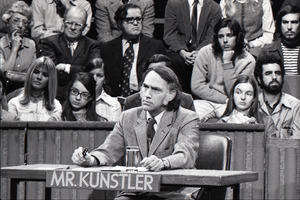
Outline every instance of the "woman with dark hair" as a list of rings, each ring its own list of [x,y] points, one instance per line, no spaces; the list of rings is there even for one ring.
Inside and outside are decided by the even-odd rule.
[[[121,114],[121,106],[117,98],[112,97],[106,93],[109,89],[106,85],[106,78],[104,64],[102,59],[100,58],[95,58],[88,62],[88,63],[85,68],[86,72],[92,73],[96,82],[96,113],[100,116],[106,119],[106,121],[118,121]]]
[[[252,75],[255,65],[255,60],[253,56],[243,48],[244,46],[244,33],[238,22],[234,19],[221,19],[215,26],[214,31],[213,44],[208,45],[199,50],[192,73],[191,86],[192,91],[196,98],[201,99],[201,100],[194,100],[196,111],[201,119],[211,113],[216,112],[218,118],[222,115],[226,106],[226,102],[228,101],[228,95],[233,84],[237,77],[242,74],[247,75]]]
[[[105,119],[97,115],[95,108],[95,94],[96,82],[92,73],[81,72],[76,74],[70,84],[66,93],[66,99],[63,105],[62,120],[65,121],[82,121],[80,122],[89,121],[106,121]]]
[[[219,121],[227,123],[236,123],[251,124],[255,123],[259,120],[258,115],[258,95],[257,86],[255,80],[249,76],[243,75],[238,77],[233,86],[230,92],[229,99],[227,106],[223,115],[221,116]]]
[[[61,116],[61,112],[62,110],[61,105],[58,100],[55,99],[57,88],[57,75],[55,65],[52,60],[48,57],[40,57],[34,61],[28,70],[25,81],[25,86],[17,96],[11,99],[8,103],[8,111],[16,114],[21,121],[59,121]]]

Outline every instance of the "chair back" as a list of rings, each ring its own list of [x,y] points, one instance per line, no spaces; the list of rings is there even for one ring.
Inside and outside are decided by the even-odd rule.
[[[200,135],[200,143],[197,161],[196,162],[196,168],[199,169],[206,169],[225,170],[229,170],[230,168],[231,154],[232,143],[229,137],[227,136],[211,134],[202,134],[204,135]]]

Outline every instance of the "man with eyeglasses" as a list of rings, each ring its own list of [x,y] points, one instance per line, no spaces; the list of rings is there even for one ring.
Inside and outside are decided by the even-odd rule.
[[[94,40],[83,35],[83,31],[86,26],[87,15],[86,10],[79,6],[74,7],[67,8],[64,19],[64,32],[58,35],[51,36],[44,39],[44,43],[42,51],[42,55],[49,56],[53,60],[56,65],[56,68],[58,72],[58,88],[56,97],[62,104],[65,98],[64,94],[66,90],[67,86],[71,79],[74,74],[84,71],[85,67],[89,60],[100,56],[100,46],[98,42]]]
[[[107,42],[121,35],[121,31],[120,31],[114,18],[115,13],[118,8],[122,5],[129,3],[134,4],[139,6],[141,10],[143,19],[142,24],[142,33],[147,36],[153,38],[154,26],[155,17],[154,8],[154,4],[153,0],[97,0],[95,4],[96,9],[95,12],[95,20],[96,30],[98,34],[97,39],[102,43]]]
[[[104,65],[107,77],[107,84],[111,90],[110,95],[114,97],[119,96],[127,97],[128,96],[139,91],[139,83],[142,77],[144,63],[154,54],[165,54],[165,48],[163,42],[158,40],[153,39],[146,36],[142,33],[142,21],[143,21],[141,9],[137,5],[131,4],[124,4],[118,8],[115,14],[115,19],[119,28],[122,33],[120,36],[106,43],[102,44],[101,51],[101,57],[104,61]]]

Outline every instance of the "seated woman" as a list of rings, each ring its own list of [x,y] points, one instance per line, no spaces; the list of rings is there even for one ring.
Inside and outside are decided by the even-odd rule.
[[[8,29],[8,33],[0,39],[0,67],[2,71],[5,75],[8,80],[7,90],[7,94],[15,90],[24,86],[25,79],[27,70],[35,59],[36,57],[36,47],[34,41],[25,37],[24,37],[26,30],[32,26],[32,13],[30,7],[23,1],[18,1],[13,3],[11,8],[2,16],[2,20],[5,22]]]
[[[74,75],[74,77],[70,84],[66,93],[66,99],[63,105],[62,120],[65,121],[79,121],[83,122],[88,121],[106,121],[105,119],[97,115],[95,108],[95,96],[96,82],[92,73],[80,72]]]
[[[7,105],[5,92],[6,88],[6,79],[3,74],[1,70],[0,72],[0,121],[12,121],[17,120],[17,116],[14,114],[8,112],[7,109]]]
[[[48,57],[40,57],[34,61],[28,70],[26,77],[24,89],[15,97],[11,99],[8,103],[8,111],[12,113],[16,114],[21,121],[59,121],[61,118],[62,107],[58,100],[55,99],[56,92],[57,88],[57,75],[55,65],[52,60]]]
[[[241,75],[235,82],[230,92],[229,100],[226,108],[224,114],[220,117],[219,122],[231,123],[252,124],[257,124],[259,119],[258,116],[258,93],[256,83],[254,79],[249,76]]]
[[[108,89],[105,84],[105,77],[104,64],[102,59],[100,58],[94,58],[87,64],[86,68],[86,72],[89,72],[93,74],[96,82],[96,113],[100,116],[106,119],[106,121],[118,121],[122,110],[121,111],[121,106],[119,102],[116,98],[114,98],[107,94],[105,90],[109,90]]]

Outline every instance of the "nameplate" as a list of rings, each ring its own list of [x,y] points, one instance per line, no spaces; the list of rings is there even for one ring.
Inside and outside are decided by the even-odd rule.
[[[111,190],[141,191],[152,192],[160,192],[160,187],[161,175],[152,174],[148,172],[149,173],[143,173],[137,172],[137,173],[101,171],[97,172],[79,171],[56,170],[54,171],[47,171],[46,176],[46,187],[72,188],[88,189]]]

